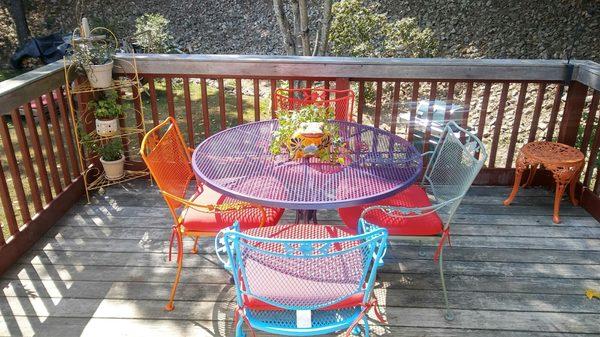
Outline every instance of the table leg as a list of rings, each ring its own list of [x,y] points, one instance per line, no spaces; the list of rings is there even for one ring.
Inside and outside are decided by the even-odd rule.
[[[555,201],[554,199],[553,215],[553,222],[556,223],[560,223],[559,211],[561,200],[566,188],[566,184],[558,181],[556,182]]]
[[[527,181],[521,186],[524,188],[528,187],[530,186],[537,171],[538,167],[538,165],[531,165]]]
[[[317,211],[315,210],[296,210],[296,213],[295,224],[299,224],[301,223],[306,224],[310,224],[312,221],[313,224],[317,224]]]
[[[515,198],[520,186],[523,173],[526,167],[526,165],[520,156],[519,156],[516,163],[515,176],[514,185],[513,183],[513,188],[509,196],[503,203],[506,206],[510,205],[514,199]]]
[[[570,196],[571,203],[575,206],[576,206],[580,203],[578,201],[575,197],[575,188],[579,178],[582,168],[577,168],[576,172],[573,176],[570,182],[569,196]]]

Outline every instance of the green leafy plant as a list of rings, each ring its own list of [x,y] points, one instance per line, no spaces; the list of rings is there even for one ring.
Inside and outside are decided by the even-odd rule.
[[[172,38],[167,29],[169,22],[170,21],[160,14],[147,13],[137,18],[136,20],[135,43],[146,53],[168,53],[172,51]]]
[[[123,152],[123,146],[122,142],[119,138],[110,140],[107,142],[101,142],[93,139],[91,135],[85,132],[80,125],[78,130],[82,144],[90,151],[99,155],[102,160],[107,161],[115,161],[121,159]]]
[[[93,65],[101,65],[109,63],[112,61],[116,52],[116,47],[111,44],[110,42],[102,40],[92,40],[92,41],[76,43],[73,47],[71,59],[76,65],[83,69],[88,68]]]
[[[384,13],[378,13],[380,3],[361,0],[342,0],[334,4],[332,10],[332,21],[329,36],[331,52],[337,56],[374,57],[432,57],[438,54],[438,41],[430,28],[421,28],[415,18],[403,18],[399,20],[389,21]]]
[[[270,152],[275,155],[280,155],[282,151],[286,151],[288,142],[293,136],[296,131],[300,128],[302,123],[315,122],[323,123],[323,132],[331,135],[331,141],[334,148],[343,146],[339,133],[338,125],[330,122],[334,117],[333,109],[314,105],[309,105],[296,110],[282,110],[278,112],[278,128],[273,133],[273,137],[270,146]],[[335,159],[329,151],[323,151],[319,153],[319,158],[324,161],[330,161]]]
[[[105,93],[104,98],[99,100],[95,102],[90,102],[88,107],[94,110],[94,116],[98,119],[108,120],[120,117],[123,113],[123,106],[117,102],[117,95],[115,91],[110,91]]]

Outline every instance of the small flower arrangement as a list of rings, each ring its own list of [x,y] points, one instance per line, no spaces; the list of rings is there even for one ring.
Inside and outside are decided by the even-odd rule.
[[[334,118],[333,109],[325,107],[313,105],[308,105],[296,110],[287,110],[279,111],[279,128],[273,132],[273,138],[270,147],[270,152],[274,155],[279,155],[285,152],[289,154],[290,159],[298,159],[304,157],[315,157],[324,162],[332,162],[342,164],[346,163],[344,153],[345,145],[339,134],[339,128],[337,124],[329,122]]]

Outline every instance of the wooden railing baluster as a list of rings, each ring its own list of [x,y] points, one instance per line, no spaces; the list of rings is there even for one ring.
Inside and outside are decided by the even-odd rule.
[[[159,118],[157,104],[157,98],[155,86],[155,80],[154,76],[149,76],[145,75],[145,77],[148,81],[149,92],[150,98],[150,105],[153,124],[155,126],[156,126],[160,123]]]
[[[210,128],[210,122],[208,106],[208,102],[207,85],[206,78],[202,77],[204,78],[201,78],[201,101],[203,118],[204,130],[204,137],[207,138],[209,137],[211,133]]]
[[[51,91],[46,94],[47,100],[47,104],[53,132],[55,142],[61,167],[62,175],[65,187],[66,186],[71,183],[70,174],[66,156],[65,149],[62,132],[57,116],[57,111],[54,98]]]
[[[376,81],[376,94],[375,107],[374,126],[379,129],[381,117],[382,103],[382,98],[383,86],[382,81]]]
[[[40,141],[31,107],[29,102],[23,105],[23,109],[25,113],[26,121],[29,133],[29,137],[31,140],[34,153],[34,157],[42,186],[42,190],[47,204],[53,199],[50,186],[49,177],[46,167]]]
[[[170,77],[165,77],[166,94],[166,98],[169,116],[174,117],[175,117],[174,100],[173,90],[172,83],[172,78]]]
[[[504,116],[507,99],[507,96],[509,87],[509,83],[505,82],[502,87],[501,92],[498,109],[498,113],[496,117],[496,121],[494,125],[494,131],[490,153],[489,158],[489,167],[495,167],[495,162],[497,154],[497,150]]]
[[[222,78],[218,78],[218,90],[219,104],[220,118],[220,122],[221,130],[223,130],[227,128],[226,106],[225,105],[225,96],[224,79]]]
[[[35,101],[37,106],[37,113],[39,120],[39,126],[41,131],[43,143],[45,151],[45,158],[47,158],[50,171],[51,182],[54,189],[55,194],[62,192],[62,188],[57,168],[53,146],[49,132],[48,125],[42,102],[43,102],[42,98],[38,97]]]
[[[431,135],[431,129],[433,121],[433,104],[429,104],[426,119],[426,128],[424,137],[423,142],[423,152],[429,151],[429,143]],[[429,102],[434,102],[437,97],[437,81],[430,81],[430,87]]]
[[[518,141],[518,136],[522,114],[527,92],[528,82],[521,83],[515,114],[515,118],[514,118],[512,131],[510,139],[505,168],[509,168],[512,166],[516,144]]]
[[[394,89],[392,95],[392,101],[391,99],[392,105],[391,119],[390,128],[390,132],[396,134],[397,123],[398,113],[399,95],[401,83],[400,81],[395,81],[394,84]]]
[[[27,202],[24,188],[21,175],[18,164],[7,123],[4,116],[0,116],[0,136],[2,139],[2,145],[7,158],[7,160],[13,184],[17,199],[22,220],[25,223],[31,219],[29,208]]]
[[[9,230],[10,234],[13,235],[19,231],[18,225],[11,199],[6,179],[2,165],[0,165],[0,199]],[[4,238],[2,235],[1,242],[4,245]],[[2,230],[0,227],[0,233]]]
[[[63,88],[60,87],[54,90],[57,96],[57,101],[61,117],[62,127],[64,131],[67,151],[69,156],[69,161],[72,172],[70,183],[72,179],[78,177],[80,174],[79,166],[77,158],[76,149],[74,140],[74,136],[72,133],[72,128],[66,105]]]
[[[540,83],[538,88],[538,92],[535,105],[532,119],[531,126],[528,138],[528,142],[532,142],[536,140],[536,136],[543,103],[545,94],[546,83]]]
[[[244,112],[243,107],[242,84],[242,79],[238,78],[234,81],[236,81],[236,98],[237,118],[238,124],[242,124],[244,123],[244,119],[243,112]]]
[[[185,105],[185,109],[186,123],[188,138],[188,146],[193,147],[195,146],[194,135],[192,109],[191,101],[190,86],[190,81],[189,77],[184,77],[183,80],[184,97]]]
[[[260,121],[260,93],[259,80],[257,79],[253,79],[253,86],[254,110],[254,120],[256,121]]]
[[[24,167],[27,178],[32,201],[34,206],[34,210],[39,213],[43,208],[39,188],[37,183],[36,176],[32,161],[28,142],[18,109],[14,109],[11,113],[11,119],[12,119],[19,146]]]
[[[364,81],[359,81],[358,96],[357,118],[357,123],[362,124],[363,122],[363,116],[365,104],[365,85]]]

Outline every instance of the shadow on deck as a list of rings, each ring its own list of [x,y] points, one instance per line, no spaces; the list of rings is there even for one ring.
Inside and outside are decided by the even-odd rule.
[[[600,225],[582,209],[563,202],[561,224],[552,224],[552,197],[550,192],[538,188],[522,190],[512,206],[504,207],[501,203],[510,190],[505,187],[473,187],[465,199],[453,224],[452,248],[446,250],[446,268],[450,302],[456,313],[456,321],[446,322],[442,315],[442,299],[436,265],[432,260],[435,247],[428,247],[426,257],[419,257],[417,243],[392,241],[376,292],[389,324],[384,326],[374,323],[374,334],[413,336],[438,335],[456,336],[503,335],[600,334],[600,300],[587,300],[584,293],[587,288],[600,289]],[[228,282],[229,276],[221,267],[213,252],[212,240],[202,240],[198,256],[186,253],[182,281],[177,294],[176,309],[170,313],[163,310],[174,275],[176,263],[167,261],[168,241],[170,233],[168,211],[156,188],[142,181],[111,188],[103,195],[96,194],[91,206],[81,201],[0,279],[3,291],[0,301],[0,335],[71,336],[232,336],[234,292]],[[319,212],[321,223],[338,223],[336,212]],[[287,212],[282,221],[291,222],[294,216]],[[186,240],[186,252],[190,252],[192,240]]]

